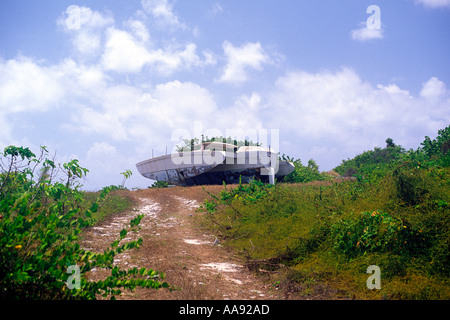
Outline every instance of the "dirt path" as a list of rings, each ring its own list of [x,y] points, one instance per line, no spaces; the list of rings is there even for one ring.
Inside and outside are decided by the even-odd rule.
[[[225,250],[221,245],[217,244],[215,236],[204,232],[195,226],[196,210],[200,202],[208,195],[201,187],[138,190],[132,193],[139,204],[132,211],[119,214],[90,230],[84,235],[83,246],[93,251],[102,251],[114,240],[122,228],[137,214],[145,214],[140,224],[141,228],[137,234],[130,233],[130,238],[143,238],[143,244],[140,248],[118,255],[114,262],[123,268],[140,267],[150,268],[166,273],[165,281],[177,288],[175,291],[146,289],[137,288],[135,292],[126,292],[117,299],[186,300],[251,300],[282,299],[280,292],[270,284],[266,284],[243,266],[238,257]],[[208,190],[217,191],[223,186],[210,186]]]

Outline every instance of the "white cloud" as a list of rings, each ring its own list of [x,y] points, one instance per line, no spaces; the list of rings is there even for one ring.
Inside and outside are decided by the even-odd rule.
[[[0,146],[4,147],[11,144],[12,138],[11,133],[12,127],[11,122],[7,120],[6,116],[1,113],[3,113],[0,109]]]
[[[173,7],[171,3],[167,0],[142,0],[141,3],[143,8],[146,13],[150,14],[163,26],[173,27],[183,29],[187,27],[182,23],[180,22],[177,16],[173,11]]]
[[[217,2],[215,3],[211,6],[210,15],[212,17],[216,16],[218,14],[222,13],[224,10],[222,6],[218,3]]]
[[[261,94],[254,91],[251,95],[243,95],[237,98],[233,105],[227,108],[221,110],[220,122],[215,125],[223,130],[230,129],[246,129],[250,128],[256,130],[264,128],[261,117],[261,112],[264,108],[263,98]]]
[[[76,52],[81,54],[79,57],[81,61],[90,61],[95,63],[94,59],[86,60],[85,58],[100,58],[97,62],[107,71],[112,71],[120,73],[136,73],[141,72],[143,68],[148,67],[162,75],[169,75],[178,70],[189,70],[193,68],[216,64],[216,60],[213,54],[207,50],[203,50],[202,55],[197,53],[197,46],[193,43],[179,44],[175,38],[164,42],[166,47],[155,47],[153,42],[159,41],[150,39],[150,33],[144,21],[149,18],[142,11],[138,11],[135,18],[130,18],[123,23],[123,28],[116,28],[114,19],[108,15],[83,7],[72,5],[58,18],[57,22],[69,35]],[[143,0],[142,4],[146,12],[151,14],[154,19],[162,20],[171,25],[182,26],[172,11],[172,5],[166,0]]]
[[[73,34],[72,42],[75,48],[82,54],[92,54],[97,52],[101,47],[101,41],[103,30],[108,26],[114,24],[114,20],[112,17],[106,16],[96,11],[92,11],[90,8],[84,7],[80,7],[76,5],[70,5],[67,9],[57,20],[57,24],[63,27],[65,31]]]
[[[89,7],[80,7],[76,5],[72,5],[67,8],[63,15],[58,18],[57,23],[63,26],[68,30],[73,30],[77,31],[85,28],[90,29],[94,29],[103,28],[115,22],[112,17],[108,17],[96,11],[92,11]]]
[[[129,19],[126,24],[132,31],[136,38],[143,43],[145,43],[149,40],[150,36],[147,28],[142,21],[133,19]]]
[[[259,42],[255,43],[246,43],[240,47],[236,47],[226,40],[223,44],[224,53],[227,59],[227,63],[220,78],[219,77],[218,82],[235,83],[240,83],[245,82],[248,78],[249,69],[253,70],[262,71],[263,65],[273,62],[269,56],[264,50]]]
[[[450,8],[450,0],[416,0],[416,3],[418,3],[430,8],[440,8],[445,7]]]
[[[169,141],[172,131],[178,128],[189,127],[194,121],[207,119],[211,122],[219,122],[216,104],[212,95],[205,89],[194,83],[188,82],[173,81],[157,85],[149,91],[125,85],[118,85],[107,88],[102,92],[102,96],[98,98],[99,104],[95,107],[80,106],[74,113],[69,123],[65,127],[73,131],[80,131],[86,134],[95,134],[114,141],[128,141],[136,146],[142,146],[143,150],[147,150],[149,145],[158,146],[163,141]]]
[[[101,142],[96,142],[91,145],[87,152],[85,157],[81,161],[82,165],[90,170],[83,183],[88,189],[97,190],[107,185],[118,185],[122,183],[123,177],[120,173],[127,169],[135,169],[130,162],[130,155],[124,153],[119,151],[118,147],[108,142],[105,141]]]
[[[62,75],[58,71],[58,67],[45,67],[38,64],[31,59],[24,57],[5,61],[0,60],[0,110],[10,113],[29,111],[45,111],[58,106],[61,98],[63,98],[65,90],[59,81]]]
[[[65,89],[66,93],[70,96],[88,97],[92,100],[101,93],[103,89],[111,79],[106,75],[100,65],[92,64],[86,65],[75,61],[71,59],[65,59],[60,64],[53,67],[59,75],[59,81]]]
[[[446,89],[446,84],[435,77],[431,77],[428,81],[424,83],[421,90],[420,95],[424,100],[425,105],[424,110],[431,117],[436,120],[441,120],[441,129],[446,126],[450,123],[449,116],[450,118],[450,91]]]
[[[78,130],[91,135],[92,133],[99,134],[106,136],[110,139],[117,141],[127,140],[128,138],[124,121],[116,114],[109,112],[101,112],[89,107],[82,109],[73,117],[72,124],[69,128]]]
[[[45,118],[54,120],[55,125],[52,131],[57,130],[61,124],[57,116],[65,113],[68,120],[71,109],[85,102],[95,103],[98,96],[102,94],[102,90],[107,84],[109,80],[98,66],[89,66],[78,64],[70,59],[65,59],[58,64],[47,66],[42,61],[38,62],[26,57],[19,57],[6,61],[0,60],[0,123],[8,123],[8,125],[2,125],[2,137],[5,137],[18,128],[16,122],[23,128],[33,128],[37,126],[39,121]],[[21,130],[20,135],[26,135],[25,130]],[[48,120],[50,124],[53,120]],[[40,115],[48,115],[43,117]]]
[[[370,28],[367,27],[366,22],[360,24],[360,28],[351,31],[351,38],[354,40],[361,41],[365,41],[375,39],[381,39],[384,37],[382,29]]]
[[[107,32],[107,38],[104,53],[102,57],[102,63],[105,69],[117,72],[126,73],[133,73],[140,72],[144,66],[151,66],[161,74],[168,75],[180,69],[189,69],[193,67],[202,67],[208,65],[217,63],[212,54],[206,51],[203,54],[205,59],[201,59],[196,52],[197,46],[193,43],[188,43],[184,48],[178,45],[170,46],[163,49],[159,48],[157,49],[149,48],[146,44],[141,42],[128,32],[114,28],[110,28]]]
[[[445,96],[447,92],[446,86],[444,82],[441,81],[435,77],[431,77],[427,82],[423,84],[423,87],[420,93],[421,96],[428,99],[438,99]]]
[[[101,163],[104,164],[110,162],[108,161],[102,161],[106,159],[105,158],[109,157],[113,157],[117,156],[118,150],[117,152],[117,148],[106,142],[97,142],[92,145],[92,146],[87,152],[87,158],[92,160],[99,159],[97,160],[102,160]]]
[[[216,64],[216,61],[213,55],[208,51],[203,51],[203,60],[197,53],[197,46],[193,43],[189,43],[184,46],[177,45],[169,46],[163,49],[158,49],[151,52],[151,58],[150,62],[161,75],[169,75],[177,71],[184,70],[190,70],[197,67],[201,68],[210,65]]]
[[[107,32],[107,38],[105,46],[105,50],[102,59],[103,65],[106,70],[111,70],[119,72],[139,72],[144,65],[149,62],[152,58],[148,50],[129,33],[125,31],[113,28],[109,28]]]

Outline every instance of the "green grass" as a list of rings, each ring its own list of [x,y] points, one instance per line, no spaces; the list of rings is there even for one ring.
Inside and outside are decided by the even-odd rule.
[[[203,204],[203,225],[219,234],[227,247],[241,254],[255,270],[278,271],[270,279],[291,295],[306,298],[409,299],[450,299],[449,262],[450,168],[434,167],[420,170],[405,168],[399,172],[385,173],[383,178],[363,181],[359,179],[301,184],[278,184],[274,187],[258,184],[257,188],[250,186],[230,190],[226,189]],[[369,275],[365,272],[370,265],[380,266],[382,286],[380,290],[369,290],[365,284]]]
[[[107,198],[101,201],[97,211],[92,214],[92,216],[97,222],[97,223],[102,221],[114,214],[120,213],[131,209],[134,203],[133,199],[130,195],[129,191],[125,190],[118,190],[116,191],[112,191],[105,197]],[[86,209],[90,208],[94,202],[96,202],[99,195],[100,191],[96,192],[84,192],[83,197],[84,201],[82,206]]]

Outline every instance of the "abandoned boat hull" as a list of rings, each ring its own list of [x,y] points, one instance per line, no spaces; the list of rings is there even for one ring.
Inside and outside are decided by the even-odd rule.
[[[185,180],[183,183],[188,186],[197,185],[202,185],[221,184],[224,182],[227,184],[247,183],[252,179],[256,178],[264,182],[271,182],[269,175],[261,173],[261,167],[248,168],[243,170],[236,169],[236,166],[231,165],[221,164],[215,168],[193,177]],[[277,173],[275,173],[275,177],[278,181],[282,179],[288,174],[293,171],[294,167],[292,163],[285,161],[279,161],[279,169]]]
[[[222,151],[214,149],[202,149],[197,151],[176,153],[146,160],[136,164],[138,171],[145,177],[153,180],[164,181],[175,185],[184,186],[210,184],[222,184],[223,182],[230,184],[241,182],[247,182],[254,177],[274,184],[274,178],[281,179],[295,169],[292,163],[278,160],[278,154],[267,149],[247,147],[242,147],[235,152],[230,152],[229,148],[223,149],[228,151]],[[216,148],[218,144],[215,142],[214,147]]]
[[[150,159],[137,163],[136,166],[140,174],[149,179],[160,181],[165,181],[171,184],[180,185],[186,185],[185,179],[186,180],[201,174],[213,168],[225,160],[225,155],[216,151],[213,160],[209,151],[204,152],[200,152],[184,154],[182,159],[180,156],[177,157],[172,154]]]
[[[284,177],[285,176],[291,173],[295,168],[292,162],[286,161],[278,161],[278,170],[276,174],[274,175],[278,178]]]

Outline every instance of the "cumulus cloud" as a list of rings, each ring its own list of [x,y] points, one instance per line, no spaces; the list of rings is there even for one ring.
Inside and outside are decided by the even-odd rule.
[[[57,24],[62,27],[67,32],[73,34],[72,43],[79,52],[83,54],[92,54],[97,52],[101,47],[101,42],[103,30],[108,26],[114,24],[114,19],[99,12],[91,10],[90,8],[77,6],[78,5],[70,5],[67,9],[57,20]]]
[[[206,50],[198,53],[196,44],[191,42],[180,44],[174,37],[169,41],[164,41],[165,47],[157,47],[158,39],[152,41],[149,30],[146,24],[147,17],[145,13],[136,13],[136,16],[124,21],[121,27],[116,26],[114,18],[106,14],[95,11],[89,8],[72,5],[58,18],[57,24],[65,30],[70,36],[71,41],[81,61],[95,61],[107,71],[135,74],[141,72],[146,66],[162,75],[170,75],[177,70],[190,70],[194,68],[216,64],[216,58],[210,51]],[[181,25],[172,11],[172,6],[167,0],[143,0],[142,5],[145,12],[155,18],[162,19],[171,25]]]
[[[124,73],[135,73],[139,72],[146,66],[152,67],[161,74],[168,75],[180,69],[189,69],[193,67],[201,67],[216,63],[214,56],[206,51],[203,54],[203,59],[196,53],[197,47],[194,43],[189,43],[183,47],[178,45],[161,48],[152,48],[137,39],[130,33],[126,31],[114,28],[110,28],[107,32],[107,38],[104,53],[102,57],[102,64],[106,70]]]
[[[421,96],[428,99],[438,99],[445,96],[447,92],[446,86],[444,82],[441,81],[435,77],[431,77],[425,84],[424,82],[422,89],[420,93]]]
[[[263,65],[273,62],[269,56],[264,50],[259,42],[253,43],[249,42],[239,47],[235,47],[232,43],[226,40],[223,44],[223,48],[227,63],[223,70],[222,74],[218,80],[218,82],[233,83],[241,83],[248,80],[248,74],[249,70],[253,70],[262,71]]]
[[[142,21],[134,19],[129,19],[126,23],[126,25],[130,28],[137,39],[143,43],[145,43],[149,40],[150,36],[148,29]]]
[[[381,39],[384,37],[383,33],[383,29],[369,28],[367,27],[366,22],[364,22],[360,24],[360,28],[351,31],[351,38],[354,40],[361,41],[365,41],[375,39]]]
[[[74,111],[70,121],[65,128],[86,134],[94,134],[118,142],[128,141],[135,145],[142,146],[146,151],[148,145],[158,146],[163,141],[169,141],[172,131],[178,128],[185,128],[195,121],[203,119],[208,119],[214,123],[216,115],[217,107],[213,97],[207,90],[194,83],[188,82],[172,81],[160,84],[149,90],[145,90],[126,85],[117,85],[106,88],[99,99],[98,104],[95,108],[81,105]]]
[[[107,32],[107,40],[106,40],[104,53],[102,57],[102,61],[105,69],[120,72],[139,72],[143,66],[151,60],[151,56],[147,49],[140,43],[129,33],[123,30],[119,30],[111,27]]]
[[[450,8],[450,0],[416,0],[416,3],[421,4],[426,7],[433,8]]]
[[[256,130],[265,128],[265,125],[260,117],[262,111],[265,107],[262,95],[257,92],[252,92],[250,95],[246,94],[239,96],[231,106],[222,109],[220,118],[223,125],[216,124],[220,129],[226,131],[226,129],[236,130],[241,129],[252,129]],[[223,135],[225,135],[224,131]]]
[[[127,169],[133,169],[133,163],[130,163],[130,156],[119,151],[118,147],[106,141],[101,142],[94,142],[89,148],[85,157],[83,157],[82,165],[89,169],[89,173],[85,178],[83,182],[89,189],[97,190],[105,186],[105,182],[110,184],[117,185],[121,184],[124,178],[119,174]],[[101,181],[105,181],[102,185]]]
[[[89,149],[87,152],[87,158],[90,160],[100,160],[102,165],[106,164],[104,159],[110,157],[116,157],[118,153],[117,148],[106,142],[95,142]],[[110,163],[109,161],[106,163]]]
[[[7,120],[1,109],[0,111],[0,146],[6,146],[11,144],[12,138],[11,133],[12,127],[11,122]]]
[[[22,57],[5,61],[0,60],[0,110],[10,113],[29,111],[46,111],[57,106],[65,91],[59,80],[62,76],[57,67],[49,67],[41,66],[30,58]]]
[[[159,22],[162,25],[160,26],[184,29],[187,27],[183,23],[179,21],[178,17],[173,11],[173,7],[171,3],[167,0],[142,0],[141,3],[144,10],[147,14],[149,14]]]
[[[441,121],[441,127],[447,126],[450,121],[449,119],[450,115],[450,91],[447,89],[446,84],[435,77],[431,77],[428,81],[424,83],[420,92],[420,96],[424,99],[424,103],[425,105],[424,109],[427,114],[436,121]]]

